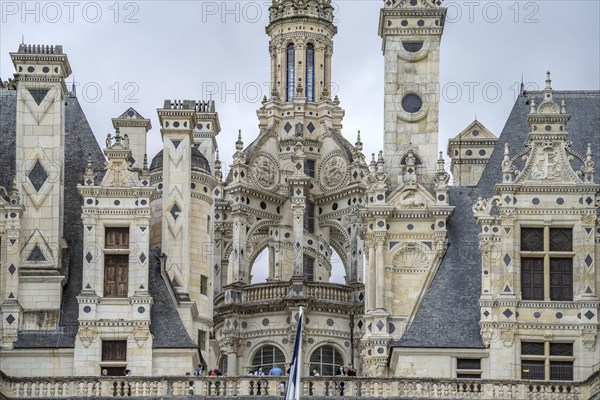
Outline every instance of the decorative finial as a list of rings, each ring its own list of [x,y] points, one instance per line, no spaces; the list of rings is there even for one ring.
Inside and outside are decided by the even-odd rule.
[[[147,153],[144,154],[143,165],[143,170],[145,173],[148,169],[148,158]]]
[[[363,144],[361,140],[361,136],[360,129],[357,134],[357,140],[355,146],[357,151],[362,151],[363,147]]]
[[[530,114],[535,114],[536,112],[536,106],[535,98],[533,98],[531,99],[530,108]]]
[[[242,140],[242,133],[241,128],[238,133],[238,138],[236,142],[236,150],[241,151],[243,150],[244,146],[244,144]]]
[[[217,148],[215,156],[215,173],[214,171],[215,176],[219,182],[222,180],[222,166],[221,162],[219,158],[219,151]]]
[[[567,113],[566,106],[566,99],[563,97],[561,101],[561,107],[560,112],[561,114],[565,114]]]
[[[546,89],[548,90],[552,90],[551,83],[551,75],[550,71],[547,71],[546,76]]]

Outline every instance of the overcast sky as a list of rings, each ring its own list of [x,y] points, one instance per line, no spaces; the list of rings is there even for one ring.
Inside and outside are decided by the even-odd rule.
[[[153,155],[160,149],[161,141],[156,112],[165,99],[205,99],[218,88],[212,96],[216,101],[222,129],[218,138],[223,161],[230,163],[237,131],[242,128],[245,143],[249,144],[258,133],[256,111],[263,95],[268,95],[269,66],[267,26],[269,1],[141,1],[121,2],[105,1],[39,2],[1,1],[0,54],[0,76],[4,81],[15,72],[8,53],[16,50],[23,37],[26,43],[63,45],[74,72],[67,82],[77,81],[79,100],[100,143],[112,129],[111,119],[132,106],[144,116],[152,119],[153,128],[149,135],[149,154]],[[448,16],[442,43],[441,62],[440,150],[445,152],[448,138],[455,136],[476,117],[495,134],[499,134],[513,104],[522,75],[529,88],[543,86],[546,71],[551,70],[554,89],[599,89],[600,1],[446,1]],[[354,144],[357,130],[361,130],[367,154],[378,151],[383,143],[383,59],[377,21],[382,1],[341,1],[335,2],[335,17],[339,32],[335,38],[333,77],[342,106],[346,111],[343,133]]]
[[[1,1],[0,50],[0,76],[4,81],[15,72],[8,53],[17,50],[23,36],[27,44],[63,44],[74,73],[68,80],[69,86],[74,78],[78,86],[78,96],[90,124],[100,143],[113,130],[111,120],[131,106],[152,122],[153,128],[149,134],[149,155],[153,156],[162,146],[156,112],[165,99],[208,99],[210,92],[216,101],[222,129],[218,139],[223,161],[230,164],[238,129],[242,129],[245,143],[249,144],[258,134],[256,113],[263,95],[269,95],[269,71],[268,38],[265,33],[269,2],[265,1],[137,1],[125,2],[103,1],[39,2]],[[522,75],[528,89],[543,88],[546,70],[552,71],[553,87],[558,90],[598,90],[600,75],[600,1],[446,1],[448,15],[441,50],[440,150],[446,151],[447,142],[472,122],[475,117],[498,136],[515,101]],[[333,74],[334,90],[346,111],[343,134],[354,144],[357,130],[361,130],[366,154],[379,151],[383,141],[383,58],[378,30],[379,11],[384,1],[342,1],[335,2],[335,17],[339,32],[335,39]],[[342,281],[341,263],[336,261],[335,281]]]

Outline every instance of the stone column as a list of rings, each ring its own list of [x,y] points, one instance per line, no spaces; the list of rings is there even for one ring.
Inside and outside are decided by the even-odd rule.
[[[380,309],[385,308],[384,300],[385,290],[385,264],[384,255],[385,233],[380,233],[375,237],[376,269],[376,284],[374,290],[376,291],[376,295],[375,308]]]

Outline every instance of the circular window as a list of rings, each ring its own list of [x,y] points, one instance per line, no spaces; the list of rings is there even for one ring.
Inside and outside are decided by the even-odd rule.
[[[479,136],[480,132],[479,130],[473,130],[472,135],[475,136]]]
[[[411,113],[415,113],[422,109],[422,101],[420,97],[418,95],[414,94],[407,94],[402,100],[402,107],[406,112]]]

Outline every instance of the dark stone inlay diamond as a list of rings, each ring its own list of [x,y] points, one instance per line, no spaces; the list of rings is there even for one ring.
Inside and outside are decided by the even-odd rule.
[[[588,254],[584,261],[585,261],[586,265],[589,267],[590,267],[593,261],[592,257]]]
[[[505,203],[509,204],[511,201],[511,197],[507,195],[504,199],[505,201]]]
[[[381,331],[385,325],[383,322],[384,321],[379,320],[376,325],[379,330]]]
[[[139,258],[139,260],[142,262],[140,263],[144,263],[145,262],[147,258],[144,253],[142,253]]]
[[[486,318],[487,317],[490,315],[489,310],[488,312],[487,310],[483,312],[483,314]]]
[[[39,106],[44,99],[49,91],[49,89],[28,89],[31,95],[37,104]]]
[[[45,170],[38,159],[34,166],[29,173],[28,177],[35,189],[39,192],[40,189],[47,180],[48,176]]]
[[[16,267],[13,265],[15,264],[11,264],[8,269],[9,272],[12,276],[16,271]]]
[[[596,315],[590,310],[589,310],[583,315],[589,320],[590,320]]]
[[[179,204],[174,204],[170,211],[171,214],[174,220],[177,220],[181,212],[181,210],[178,205]]]
[[[284,131],[285,129],[286,133],[289,133],[292,128],[292,126],[288,121],[284,127]]]
[[[312,134],[316,128],[315,127],[313,123],[311,121],[307,126],[308,131]]]
[[[588,205],[592,205],[591,204],[593,201],[591,197],[587,197],[585,201]]]
[[[28,258],[27,261],[40,262],[46,261],[46,260],[40,249],[38,245],[35,245]]]
[[[503,314],[506,318],[510,318],[513,314],[513,313],[510,309],[506,309],[503,313]]]
[[[6,317],[6,321],[10,324],[12,324],[15,320],[15,318],[11,315],[13,314],[9,314],[7,318]]]
[[[92,253],[88,252],[85,257],[86,260],[89,264],[93,259]]]
[[[507,254],[506,254],[503,259],[504,262],[507,267],[511,262],[512,261],[510,256]]]

